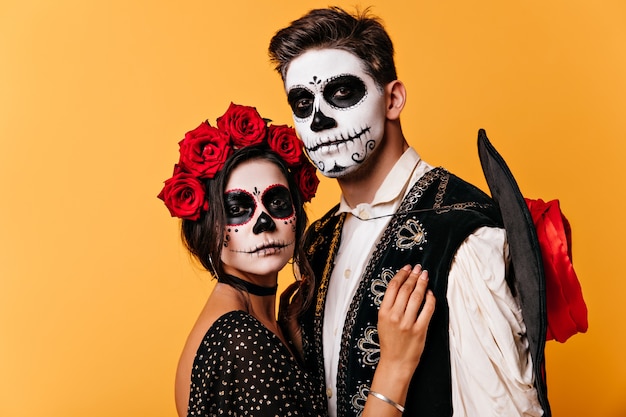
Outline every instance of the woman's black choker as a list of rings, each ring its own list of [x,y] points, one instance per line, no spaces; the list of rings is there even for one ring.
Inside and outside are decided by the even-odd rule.
[[[232,275],[228,274],[223,274],[229,279],[225,280],[221,278],[218,278],[218,282],[224,283],[236,287],[242,287],[250,294],[260,296],[264,296],[275,295],[277,292],[278,284],[271,287],[266,287],[254,284]]]

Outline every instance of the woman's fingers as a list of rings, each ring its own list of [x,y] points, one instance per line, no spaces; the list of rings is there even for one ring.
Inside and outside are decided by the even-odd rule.
[[[424,348],[429,323],[435,308],[435,298],[433,294],[428,288],[428,272],[423,270],[419,264],[412,268],[407,266],[398,271],[394,277],[389,283],[379,311],[378,330],[381,352],[381,364],[383,361],[394,369],[406,368],[413,371],[418,364]]]
[[[418,264],[412,271],[410,276],[413,276],[414,287],[410,289],[411,293],[406,304],[405,315],[406,319],[412,323],[415,322],[418,317],[418,313],[423,303],[427,291],[428,281],[428,272],[421,269]]]
[[[422,328],[427,328],[435,309],[436,300],[434,295],[431,290],[427,290],[426,297],[421,310],[418,316],[416,324]]]
[[[386,289],[385,293],[380,309],[385,311],[390,309],[394,304],[399,291],[405,281],[409,276],[411,269],[411,265],[406,265],[401,269],[400,269],[389,283]]]
[[[408,265],[399,270],[389,283],[381,306],[381,310],[385,311],[392,319],[400,321],[406,316],[411,316],[411,323],[417,318],[417,314],[427,287],[427,272],[425,276],[420,265],[417,265],[411,269]]]

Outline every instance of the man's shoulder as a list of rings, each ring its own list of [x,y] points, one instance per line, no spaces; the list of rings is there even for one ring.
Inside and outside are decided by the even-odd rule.
[[[473,216],[484,220],[492,219],[486,223],[499,227],[501,220],[498,208],[493,199],[487,194],[476,186],[441,167],[436,167],[424,174],[412,188],[404,200],[405,204],[415,203],[419,209],[434,209],[432,212],[428,211],[439,224],[446,218],[453,223],[458,222],[462,217],[464,221]]]
[[[470,199],[486,203],[492,203],[493,201],[491,197],[477,186],[462,178],[442,167],[437,167],[427,172],[420,180],[429,182],[432,186],[437,187],[440,191],[445,189],[445,197],[454,199],[463,196],[464,199]],[[427,180],[430,175],[431,179]]]

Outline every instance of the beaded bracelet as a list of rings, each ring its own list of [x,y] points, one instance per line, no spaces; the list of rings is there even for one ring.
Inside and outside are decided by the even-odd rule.
[[[369,394],[391,405],[396,408],[396,409],[402,413],[404,413],[405,409],[402,405],[399,404],[387,397],[377,392],[369,390]]]

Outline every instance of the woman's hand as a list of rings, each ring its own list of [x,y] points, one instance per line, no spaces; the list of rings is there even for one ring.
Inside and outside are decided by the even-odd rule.
[[[390,282],[379,310],[378,321],[378,330],[381,352],[379,367],[389,365],[396,369],[405,371],[410,377],[416,368],[422,355],[429,323],[435,308],[435,298],[432,292],[427,289],[428,281],[428,272],[423,270],[419,264],[411,269],[410,264],[400,270]]]
[[[378,331],[380,346],[380,359],[374,375],[362,417],[395,417],[401,415],[405,404],[410,381],[423,353],[428,327],[435,308],[435,298],[432,292],[427,289],[428,281],[428,273],[422,270],[420,264],[413,267],[407,265],[400,270],[389,283],[379,310],[378,319]]]

